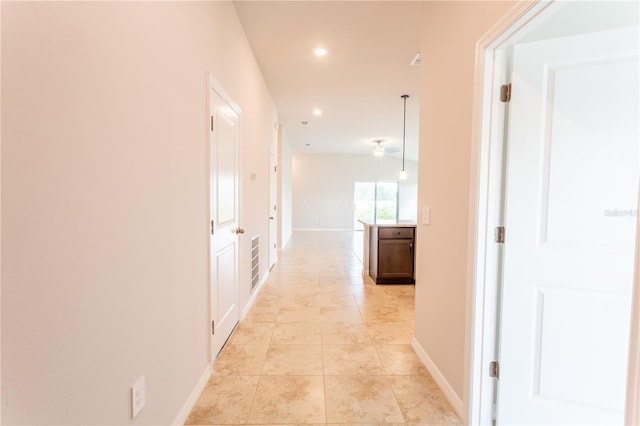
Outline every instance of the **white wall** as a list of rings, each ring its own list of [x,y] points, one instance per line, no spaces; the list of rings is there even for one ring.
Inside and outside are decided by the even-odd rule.
[[[249,236],[268,233],[268,153],[275,134],[276,111],[231,2],[2,2],[2,193],[2,424],[130,424],[130,386],[142,373],[146,376],[147,402],[136,424],[171,424],[209,362],[208,204],[208,103],[207,70],[211,72],[243,111],[240,130],[243,179],[253,171],[257,181],[245,185],[243,226]],[[244,265],[241,306],[248,298],[248,265]]]
[[[315,154],[293,153],[293,229],[353,229],[353,209],[354,183],[360,181],[397,181],[401,165],[401,158],[388,156],[378,157],[371,155]],[[416,189],[418,169],[416,162],[405,161],[409,178],[400,184],[399,194],[400,214],[399,219],[415,220],[416,193],[411,191]]]
[[[279,201],[278,224],[279,230],[278,247],[282,250],[286,246],[292,235],[292,152],[291,145],[284,130],[280,125],[279,132],[279,172],[278,176],[279,180],[278,193]]]
[[[418,207],[429,206],[431,210],[431,225],[419,225],[417,236],[416,322],[415,331],[416,342],[422,347],[454,391],[462,400],[464,374],[466,279],[467,264],[470,168],[472,110],[475,43],[516,3],[511,1],[463,1],[459,2],[439,1],[423,1],[423,17],[420,110],[420,167]]]

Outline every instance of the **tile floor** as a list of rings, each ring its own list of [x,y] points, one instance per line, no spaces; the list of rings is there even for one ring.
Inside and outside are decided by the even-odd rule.
[[[440,390],[415,354],[411,346],[414,318],[414,286],[406,285],[381,286],[362,276],[361,249],[361,232],[295,232],[247,316],[240,324],[219,356],[211,379],[196,404],[186,424],[203,425],[251,424],[255,425],[300,424],[417,424],[428,425],[461,423]]]

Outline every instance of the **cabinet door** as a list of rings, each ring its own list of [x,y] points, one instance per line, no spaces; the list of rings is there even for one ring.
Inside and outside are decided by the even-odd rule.
[[[378,276],[381,278],[407,278],[409,281],[413,279],[413,239],[381,239],[379,242]]]

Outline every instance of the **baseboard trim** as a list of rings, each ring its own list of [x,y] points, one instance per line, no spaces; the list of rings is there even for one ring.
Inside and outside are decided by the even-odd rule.
[[[207,365],[192,391],[187,399],[183,405],[180,411],[172,423],[172,425],[179,426],[183,426],[194,407],[199,397],[206,386],[212,374],[212,370],[210,365]]]
[[[253,305],[257,296],[266,282],[270,274],[270,271],[266,271],[268,272],[263,276],[258,284],[252,292],[251,296],[247,303],[244,307],[241,312],[241,316],[240,321],[242,321],[247,315],[249,311]]]
[[[416,353],[440,388],[451,405],[461,419],[465,418],[463,415],[463,402],[445,377],[435,364],[421,345],[414,336],[412,342],[412,346]]]

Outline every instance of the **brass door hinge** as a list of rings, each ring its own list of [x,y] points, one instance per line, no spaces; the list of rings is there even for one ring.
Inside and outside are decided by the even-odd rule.
[[[500,95],[500,101],[503,102],[509,102],[511,98],[511,83],[509,83],[501,86]]]
[[[499,375],[500,371],[499,362],[497,361],[493,361],[490,363],[489,370],[489,376],[493,378],[499,379]]]

